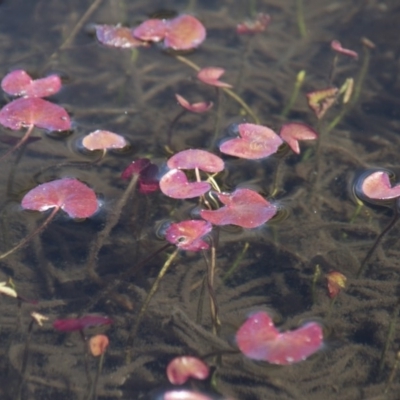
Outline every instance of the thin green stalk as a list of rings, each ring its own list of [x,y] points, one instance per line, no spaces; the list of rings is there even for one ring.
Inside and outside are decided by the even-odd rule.
[[[235,260],[232,265],[229,269],[224,275],[222,279],[223,282],[225,282],[229,277],[233,275],[233,274],[236,270],[240,264],[242,260],[246,254],[249,248],[249,244],[250,243],[246,242],[242,250]]]
[[[300,90],[304,82],[306,76],[306,72],[305,70],[301,70],[297,75],[295,84],[290,98],[288,102],[284,108],[281,114],[282,117],[286,117],[292,108],[295,102],[298,97]]]
[[[305,21],[304,14],[303,0],[296,0],[296,15],[298,28],[301,36],[301,38],[303,38],[307,37],[307,30]]]

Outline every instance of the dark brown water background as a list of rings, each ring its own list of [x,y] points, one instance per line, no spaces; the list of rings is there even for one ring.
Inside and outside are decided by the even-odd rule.
[[[65,88],[52,99],[67,109],[74,121],[72,135],[59,137],[36,130],[33,135],[40,138],[0,164],[0,248],[5,252],[35,228],[46,216],[21,210],[20,201],[25,192],[40,183],[67,176],[89,183],[101,200],[101,211],[88,221],[75,222],[60,213],[42,235],[0,263],[0,282],[12,278],[20,295],[39,300],[38,305],[23,304],[19,308],[13,298],[0,297],[0,399],[47,400],[86,399],[88,386],[84,358],[84,346],[78,333],[62,334],[52,329],[51,320],[95,312],[113,317],[113,326],[88,330],[87,335],[105,331],[111,341],[98,387],[100,399],[154,399],[153,391],[169,388],[164,367],[174,356],[188,354],[199,356],[234,349],[234,333],[251,311],[270,310],[281,329],[295,328],[306,321],[318,320],[326,327],[325,348],[304,362],[282,367],[252,361],[239,354],[207,359],[215,372],[214,388],[209,381],[195,386],[217,397],[249,400],[400,399],[399,375],[395,372],[390,388],[387,384],[400,346],[400,330],[393,320],[399,312],[400,278],[399,224],[392,229],[378,247],[361,278],[355,277],[361,261],[393,214],[393,205],[363,207],[357,216],[352,183],[358,174],[370,168],[387,168],[399,174],[400,126],[400,43],[398,38],[399,2],[304,0],[307,38],[299,37],[295,0],[222,1],[101,1],[70,43],[60,48],[92,2],[78,0],[0,1],[0,77],[19,67],[38,77],[55,72],[62,75]],[[170,156],[165,150],[168,128],[180,109],[173,96],[177,92],[193,101],[212,100],[216,104],[209,114],[184,116],[174,128],[173,151],[196,147],[214,151],[229,125],[247,120],[237,103],[195,80],[195,72],[156,46],[135,51],[108,48],[98,44],[87,23],[136,25],[160,9],[192,13],[206,25],[208,36],[203,45],[187,57],[202,66],[218,66],[226,69],[224,80],[230,82],[264,124],[276,130],[286,121],[306,122],[323,134],[318,147],[314,142],[302,143],[302,155],[288,155],[279,167],[279,191],[273,200],[281,207],[283,216],[256,230],[220,229],[215,286],[222,326],[219,338],[212,334],[207,295],[199,308],[206,266],[201,253],[183,253],[177,259],[152,300],[133,346],[131,360],[126,358],[130,332],[144,298],[167,255],[160,254],[132,277],[122,279],[110,293],[103,292],[105,283],[115,281],[164,243],[156,234],[164,221],[187,219],[197,202],[169,200],[160,193],[144,196],[137,193],[130,198],[116,226],[106,240],[91,272],[87,262],[88,252],[128,184],[119,175],[134,158],[149,157],[160,165]],[[333,38],[361,54],[358,61],[340,58],[334,83],[339,86],[348,76],[358,80],[366,72],[358,100],[329,133],[326,129],[343,108],[338,102],[319,124],[306,102],[305,93],[326,87],[334,55],[328,46]],[[224,191],[240,186],[253,188],[268,198],[280,156],[261,161],[226,159],[226,170],[217,179]],[[124,135],[133,146],[128,153],[110,152],[100,164],[84,167],[67,163],[92,159],[76,150],[80,137],[96,129],[107,129]],[[256,10],[271,14],[272,22],[267,32],[250,37],[237,36],[235,25]],[[326,291],[326,274],[334,269],[348,276],[347,286],[332,306]],[[35,309],[51,319],[32,331],[25,372],[21,373],[31,313]],[[293,108],[286,118],[280,116],[292,92],[297,73],[304,68],[307,77]],[[0,128],[0,153],[8,150],[10,137],[18,138],[22,133]],[[222,278],[238,258],[247,242],[250,247],[229,279]],[[362,36],[374,42],[377,48],[366,50],[361,43]],[[380,361],[391,325],[393,331],[384,358]],[[322,268],[312,296],[315,267]],[[88,359],[90,373],[94,375],[98,360]]]

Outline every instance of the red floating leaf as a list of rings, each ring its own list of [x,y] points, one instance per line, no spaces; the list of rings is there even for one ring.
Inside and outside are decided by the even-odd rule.
[[[207,378],[209,374],[209,369],[207,365],[201,360],[195,357],[187,356],[181,356],[173,359],[168,365],[166,370],[168,379],[171,384],[177,385],[181,385],[185,383],[189,378],[194,378],[199,380],[203,380]]]
[[[95,25],[96,33],[97,38],[99,42],[105,45],[114,47],[123,48],[133,48],[141,46],[148,46],[148,43],[142,41],[135,37],[134,32],[132,29],[118,25],[114,26],[110,25]]]
[[[182,15],[167,21],[168,28],[165,35],[164,43],[167,48],[171,48],[175,50],[189,50],[198,47],[206,38],[206,29],[198,19],[190,15]]]
[[[216,173],[222,171],[224,168],[224,164],[223,160],[219,157],[209,152],[204,150],[194,149],[188,149],[175,154],[168,160],[167,164],[169,168],[174,169],[199,169],[206,172]]]
[[[392,199],[396,198],[400,196],[400,184],[396,185],[392,187],[390,181],[389,176],[387,172],[381,171],[376,171],[367,176],[362,183],[361,189],[364,195],[372,199],[383,200]]]
[[[192,251],[198,251],[204,249],[208,249],[210,245],[201,239],[201,238],[207,234],[212,231],[212,225],[208,222],[200,220],[188,220],[177,223],[174,223],[170,225],[166,231],[166,240],[175,245],[179,248],[183,250]]]
[[[220,145],[220,152],[233,156],[249,159],[259,159],[264,158],[272,154],[276,153],[279,147],[283,142],[282,140],[274,131],[267,127],[259,125],[247,123],[238,125],[239,133],[241,137],[228,140],[224,142]]]
[[[189,103],[185,98],[178,94],[174,94],[177,100],[181,106],[189,111],[196,113],[203,113],[211,109],[212,105],[213,107],[213,102],[205,102]]]
[[[9,103],[0,110],[0,124],[14,130],[18,130],[22,127],[28,127],[32,125],[51,131],[63,131],[71,129],[71,124],[69,116],[63,108],[57,105],[40,98],[20,98]]]
[[[281,138],[285,141],[296,154],[300,154],[300,149],[298,141],[301,140],[313,140],[317,139],[317,134],[312,128],[307,125],[300,123],[289,123],[282,126],[280,133]]]
[[[84,137],[82,141],[82,145],[87,149],[91,151],[95,150],[116,149],[120,149],[126,147],[128,144],[123,136],[109,131],[103,130],[97,130],[92,132]]]
[[[202,210],[200,213],[201,217],[215,225],[229,225],[227,224],[237,225],[246,228],[254,228],[263,224],[273,217],[277,213],[277,208],[266,200],[256,192],[249,189],[238,189],[231,193],[218,193],[216,194],[219,199],[225,206],[216,210]]]
[[[229,84],[221,81],[219,81],[219,79],[225,72],[225,70],[221,68],[215,67],[207,67],[200,70],[197,75],[197,78],[204,83],[214,86],[219,87],[232,88],[232,85]]]
[[[23,70],[15,70],[6,75],[1,82],[2,89],[7,93],[14,96],[35,97],[45,97],[50,96],[56,93],[60,90],[62,85],[60,77],[54,74],[43,78],[34,80]]]
[[[329,296],[330,298],[334,298],[338,295],[340,291],[346,287],[346,283],[347,279],[346,276],[341,273],[337,271],[333,271],[328,273],[327,278],[328,284],[327,282]]]
[[[133,30],[133,35],[137,38],[144,41],[158,42],[164,39],[168,29],[167,21],[159,19],[150,19],[145,21],[138,26]]]
[[[80,318],[58,319],[53,322],[53,326],[55,330],[66,332],[79,331],[91,327],[95,327],[104,325],[108,325],[113,323],[112,319],[103,316],[91,315],[87,315]]]
[[[262,13],[258,13],[255,19],[249,20],[247,20],[242,23],[238,24],[236,28],[236,32],[239,34],[254,34],[262,32],[267,28],[271,20],[271,18],[268,14]]]
[[[130,179],[133,174],[139,174],[139,192],[145,194],[149,194],[159,189],[159,183],[157,178],[158,172],[158,168],[156,164],[151,163],[149,159],[143,158],[134,161],[125,169],[121,175],[121,179]]]
[[[52,181],[39,185],[28,192],[22,200],[21,204],[24,209],[40,211],[44,211],[54,207],[63,209],[71,218],[87,218],[93,215],[98,210],[98,204],[96,196],[93,190],[78,180],[70,178],[65,178]]]
[[[281,333],[276,329],[269,315],[264,312],[258,312],[247,319],[245,323],[240,327],[236,335],[236,341],[241,352],[248,357],[252,359],[265,361],[273,364],[286,365],[302,361],[319,350],[323,344],[323,331],[321,326],[313,321],[295,330]]]
[[[194,392],[186,390],[172,390],[174,391],[169,391],[165,393],[162,399],[163,400],[213,400],[212,398],[206,395],[196,392]]]
[[[211,187],[209,183],[205,182],[189,182],[185,174],[181,171],[177,169],[172,169],[162,177],[159,183],[160,189],[163,193],[169,197],[177,199],[186,199],[191,198],[198,197],[209,191]]]
[[[331,43],[331,48],[335,51],[339,53],[355,59],[358,59],[358,53],[354,51],[349,49],[343,48],[340,42],[336,40],[333,40]]]
[[[339,91],[338,88],[333,87],[330,88],[319,90],[312,92],[306,94],[308,102],[309,107],[313,110],[319,120],[322,118],[330,107],[334,104],[338,96]]]

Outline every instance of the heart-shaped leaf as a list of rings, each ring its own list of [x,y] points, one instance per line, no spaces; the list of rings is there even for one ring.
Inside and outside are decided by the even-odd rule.
[[[188,220],[177,223],[174,223],[170,225],[166,231],[166,240],[175,245],[179,248],[183,250],[194,251],[198,251],[204,249],[208,249],[210,245],[201,239],[201,238],[207,234],[212,231],[212,226],[209,222],[200,220]]]
[[[91,151],[95,150],[118,149],[125,148],[128,144],[123,136],[109,131],[103,130],[97,130],[92,132],[84,137],[82,141],[82,145],[87,149]]]
[[[204,150],[194,149],[188,149],[175,154],[168,160],[167,164],[169,168],[174,169],[199,169],[206,172],[216,173],[222,171],[224,168],[224,163],[222,159],[214,154]]]
[[[179,199],[186,199],[191,198],[198,197],[209,191],[211,187],[209,183],[205,182],[189,182],[186,177],[185,173],[177,169],[172,169],[164,175],[161,179],[159,183],[161,191],[166,195],[172,198]]]
[[[206,30],[202,23],[196,18],[190,15],[181,15],[168,21],[167,22],[168,29],[166,31],[164,43],[167,48],[171,48],[175,50],[189,50],[197,47],[206,39]]]
[[[248,123],[238,124],[239,133],[241,137],[228,140],[224,142],[220,145],[220,150],[221,152],[229,155],[247,159],[259,159],[264,158],[272,154],[276,153],[279,147],[283,142],[282,140],[274,131],[267,127],[255,124]]]
[[[400,184],[396,185],[392,187],[390,181],[389,176],[387,172],[381,171],[376,171],[367,176],[362,183],[361,188],[364,195],[372,199],[383,200],[396,198],[400,196]]]
[[[23,70],[14,70],[5,76],[2,81],[1,84],[2,89],[7,93],[14,96],[35,97],[45,97],[50,96],[56,93],[60,90],[62,85],[60,77],[54,74],[40,79],[33,80],[30,75]]]
[[[61,107],[48,101],[38,98],[21,98],[13,101],[4,106],[0,111],[0,123],[4,126],[14,130],[18,130],[22,127],[28,127],[32,125],[51,131],[63,131],[71,129],[71,124],[69,116],[65,110]]]
[[[201,217],[215,225],[229,225],[227,224],[237,225],[246,228],[254,228],[263,224],[273,217],[277,213],[277,208],[266,200],[256,192],[249,189],[242,188],[244,189],[238,189],[232,193],[218,193],[216,194],[218,198],[225,206],[215,210],[202,210],[200,213]]]
[[[219,79],[225,72],[225,70],[221,68],[215,67],[205,67],[198,72],[197,77],[202,82],[212,86],[226,88],[232,88],[232,85],[229,84],[221,81]]]
[[[181,385],[185,383],[190,378],[194,378],[199,380],[203,380],[207,378],[209,374],[209,369],[207,365],[201,360],[195,357],[189,356],[181,356],[175,358],[168,364],[167,369],[167,376],[170,383],[176,385]]]
[[[114,47],[123,48],[133,48],[141,46],[148,46],[148,43],[138,39],[134,34],[134,32],[132,29],[118,25],[114,26],[110,25],[95,25],[96,32],[96,36],[99,42],[105,45]]]
[[[163,19],[150,19],[145,21],[138,26],[133,30],[133,35],[140,40],[154,42],[158,42],[164,39],[168,28],[167,21]]]
[[[299,123],[289,123],[283,125],[280,131],[280,136],[290,147],[296,154],[300,154],[300,149],[298,141],[301,140],[313,140],[317,139],[317,134],[312,128],[305,124]]]
[[[40,211],[44,211],[54,207],[63,209],[71,218],[87,218],[93,215],[98,210],[98,204],[96,196],[93,190],[78,180],[70,178],[65,178],[57,180],[51,181],[37,186],[27,193],[22,200],[21,204],[24,209]]]
[[[287,365],[302,361],[319,350],[323,345],[323,331],[321,326],[313,321],[295,330],[281,333],[276,329],[270,316],[264,312],[258,312],[248,318],[245,322],[239,329],[236,335],[236,341],[241,352],[248,357],[252,359],[265,361],[274,364],[283,365]]]

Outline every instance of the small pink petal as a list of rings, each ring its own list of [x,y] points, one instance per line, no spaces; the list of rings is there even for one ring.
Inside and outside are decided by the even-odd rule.
[[[295,330],[279,333],[274,326],[270,317],[264,312],[258,312],[250,317],[239,329],[236,335],[236,339],[239,349],[248,357],[252,359],[265,361],[274,364],[283,365],[287,365],[304,360],[319,350],[323,345],[323,331],[321,326],[315,322],[311,322]]]
[[[174,94],[178,102],[181,106],[189,111],[196,113],[203,113],[209,110],[210,110],[213,105],[213,102],[205,102],[189,103],[185,98],[178,94]]]
[[[331,43],[331,48],[335,51],[339,53],[355,59],[358,59],[358,53],[354,51],[349,49],[343,48],[340,42],[336,40],[333,40]]]
[[[158,42],[164,39],[168,29],[167,22],[166,20],[156,19],[150,19],[145,21],[138,26],[133,30],[133,35],[137,38],[144,41]]]
[[[168,160],[167,164],[169,168],[174,169],[199,169],[206,172],[216,173],[222,171],[224,168],[224,163],[222,159],[214,154],[204,150],[194,149],[188,149],[175,154]]]
[[[97,150],[114,149],[120,149],[126,147],[128,144],[123,136],[109,131],[103,130],[97,130],[92,132],[84,137],[82,141],[82,145],[87,149],[91,151]]]
[[[207,378],[209,374],[209,369],[207,365],[201,360],[195,357],[187,356],[175,357],[168,365],[166,371],[168,379],[171,384],[177,385],[181,385],[185,383],[189,378],[194,378],[199,380],[203,380]]]
[[[239,130],[240,138],[236,138],[225,141],[220,146],[220,151],[225,154],[247,159],[259,159],[264,158],[272,154],[276,153],[279,147],[283,142],[282,140],[274,131],[267,127],[255,124],[245,123],[238,126]]]
[[[392,187],[390,181],[389,176],[386,172],[382,171],[376,171],[365,178],[362,184],[361,188],[363,193],[368,197],[372,199],[379,199],[383,200],[396,198],[400,196],[400,184]]]
[[[196,392],[185,390],[172,390],[174,391],[169,391],[165,393],[162,399],[163,400],[213,400],[212,398],[206,395]]]
[[[207,234],[212,231],[212,225],[208,222],[200,220],[188,220],[177,223],[174,223],[170,225],[166,231],[166,240],[175,245],[179,248],[183,250],[192,251],[198,251],[204,249],[208,249],[210,245],[201,239],[201,238]]]
[[[169,197],[177,199],[186,199],[191,198],[198,197],[202,195],[211,189],[210,183],[204,182],[188,182],[187,178],[184,172],[177,169],[172,169],[164,175],[161,179],[159,183],[160,189],[163,193]]]
[[[175,50],[189,50],[197,47],[206,39],[206,30],[202,23],[196,18],[190,15],[182,15],[167,21],[168,28],[165,37],[164,43],[167,48],[171,48]]]
[[[263,224],[273,217],[277,213],[277,208],[266,200],[256,192],[249,189],[238,189],[231,193],[218,193],[216,194],[218,198],[225,206],[215,210],[202,210],[200,213],[201,217],[215,225],[229,225],[227,224],[237,225],[246,228],[254,228]]]
[[[301,140],[313,140],[317,139],[317,134],[312,128],[305,124],[299,123],[289,123],[282,126],[280,133],[281,138],[285,141],[296,154],[300,154],[300,149],[298,141]]]
[[[225,70],[221,68],[215,67],[207,67],[200,70],[197,75],[197,78],[204,83],[214,86],[219,87],[232,88],[232,85],[229,84],[221,81],[219,81],[219,79],[225,72]]]
[[[115,26],[111,25],[95,25],[97,39],[101,43],[108,46],[120,48],[135,48],[141,46],[148,46],[148,44],[139,39],[135,37],[132,29],[118,25]]]
[[[56,93],[60,90],[62,85],[60,77],[54,74],[43,78],[34,80],[23,70],[15,70],[6,75],[3,79],[1,85],[3,90],[9,94],[14,96],[35,97],[45,97],[50,96]]]
[[[236,28],[236,32],[239,34],[254,34],[262,32],[267,28],[271,20],[270,16],[268,14],[260,13],[258,14],[257,14],[256,18],[252,20],[247,20],[242,23],[238,24]]]

